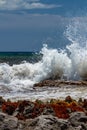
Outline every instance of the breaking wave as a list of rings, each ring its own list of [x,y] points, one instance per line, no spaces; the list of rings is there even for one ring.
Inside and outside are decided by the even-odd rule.
[[[45,79],[63,79],[70,80],[68,79],[78,80],[82,79],[87,80],[87,36],[86,38],[87,30],[87,26],[78,21],[73,20],[75,21],[71,23],[67,28],[64,34],[65,34],[68,39],[71,43],[70,45],[67,45],[65,49],[56,49],[48,48],[48,46],[47,45],[43,45],[43,47],[41,51],[39,52],[43,55],[41,60],[39,62],[35,63],[33,63],[25,62],[18,65],[16,64],[11,66],[5,63],[0,64],[0,84],[9,87],[13,91],[24,91],[24,89],[32,88],[32,85],[35,83]]]

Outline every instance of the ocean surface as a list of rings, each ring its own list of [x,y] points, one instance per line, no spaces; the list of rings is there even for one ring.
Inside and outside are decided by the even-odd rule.
[[[53,87],[48,87],[50,86],[42,88],[39,87],[35,89],[33,87],[34,84],[46,79],[50,79],[55,80],[53,79],[64,80],[87,80],[87,30],[85,26],[81,23],[78,21],[74,21],[67,25],[67,26],[65,31],[63,35],[67,36],[65,37],[70,41],[70,45],[68,43],[64,49],[58,48],[53,48],[46,45],[48,44],[44,44],[43,47],[40,52],[0,52],[0,96],[2,96],[7,99],[9,98],[14,100],[23,99],[27,99],[34,100],[38,98],[41,99],[59,98],[63,98],[69,95],[73,97],[73,98],[77,98],[81,97],[83,98],[87,98],[87,86],[83,87],[84,86],[71,86],[67,85],[59,88]]]

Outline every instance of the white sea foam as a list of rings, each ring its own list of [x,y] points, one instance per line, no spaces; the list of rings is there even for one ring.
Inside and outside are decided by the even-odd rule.
[[[24,88],[27,87],[27,88],[33,85],[34,83],[39,82],[42,80],[51,78],[55,79],[54,78],[58,79],[56,78],[63,78],[61,77],[65,76],[69,77],[71,68],[71,61],[67,55],[68,54],[64,52],[64,50],[59,51],[56,49],[48,49],[46,45],[42,48],[41,52],[43,55],[43,56],[42,60],[37,63],[33,64],[29,63],[24,63],[17,65],[10,66],[7,64],[1,64],[0,67],[0,82],[4,84],[7,84],[15,89],[16,88],[13,86],[17,86],[16,90],[19,90]]]

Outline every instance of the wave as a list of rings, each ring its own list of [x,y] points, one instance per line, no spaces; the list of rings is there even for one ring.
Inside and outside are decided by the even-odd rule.
[[[62,50],[60,52],[56,49],[48,49],[46,45],[42,48],[42,49],[40,53],[43,54],[42,60],[38,62],[33,64],[31,63],[25,62],[21,64],[17,65],[15,65],[11,66],[5,63],[4,64],[0,64],[0,83],[2,83],[6,85],[7,84],[12,85],[10,86],[15,86],[16,84],[18,90],[19,89],[20,85],[22,89],[22,85],[24,89],[24,86],[32,86],[34,83],[39,82],[42,80],[52,78],[50,79],[54,79],[57,78],[55,79],[63,78],[64,75],[68,77],[70,73],[71,67],[71,62],[66,53]],[[15,87],[14,88],[15,90]]]
[[[57,49],[47,48],[49,47],[45,44],[39,53],[43,55],[41,60],[36,63],[33,63],[25,62],[18,65],[15,65],[17,64],[11,66],[5,63],[1,64],[0,65],[0,84],[9,86],[12,90],[17,91],[23,91],[25,88],[30,89],[34,83],[39,82],[42,80],[47,79],[63,79],[70,80],[68,79],[78,80],[76,79],[81,80],[79,79],[87,80],[87,46],[86,31],[87,31],[85,26],[79,22],[77,21],[73,21],[75,22],[71,22],[71,23],[67,28],[64,34],[65,34],[68,39],[71,43],[70,45],[67,45],[65,49]]]

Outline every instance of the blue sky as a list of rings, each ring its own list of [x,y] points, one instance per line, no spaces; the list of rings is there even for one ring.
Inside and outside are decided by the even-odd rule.
[[[49,46],[56,47],[63,45],[63,43],[64,37],[62,36],[65,28],[68,23],[69,19],[70,19],[73,17],[79,17],[84,18],[85,15],[86,17],[87,5],[87,0],[0,0],[0,51],[37,51],[41,49],[42,48],[42,44],[46,42],[47,44],[48,42]]]

